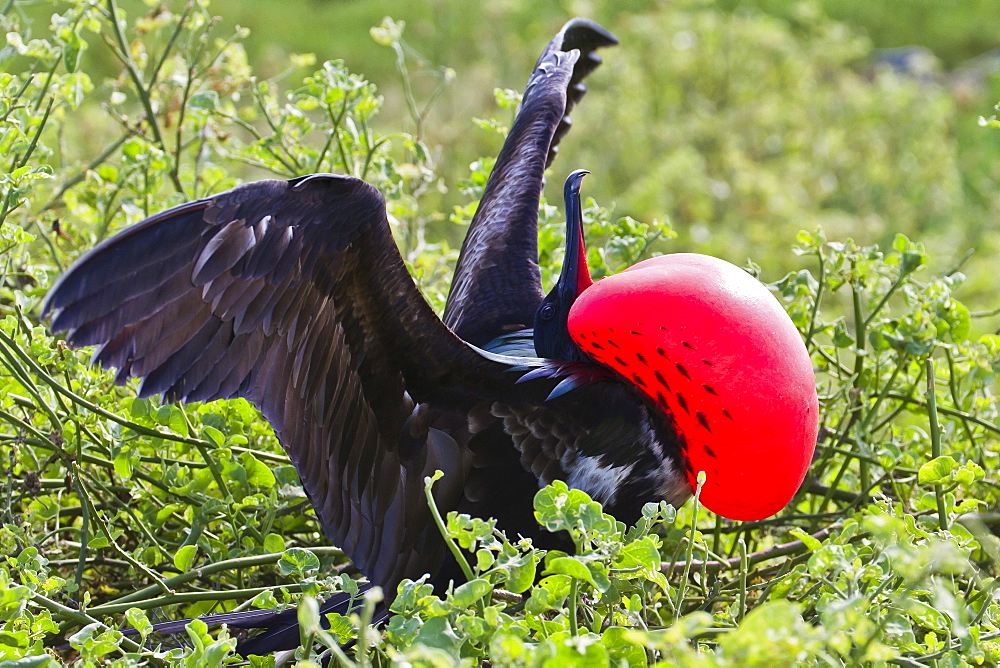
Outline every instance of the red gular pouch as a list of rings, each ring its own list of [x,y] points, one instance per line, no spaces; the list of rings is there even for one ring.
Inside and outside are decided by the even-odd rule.
[[[689,462],[689,482],[694,490],[699,471],[707,476],[700,497],[702,505],[724,517],[736,520],[760,520],[783,509],[799,489],[813,456],[818,430],[818,405],[813,368],[801,336],[775,297],[754,277],[726,261],[699,254],[671,254],[643,261],[582,291],[570,311],[568,324],[571,339],[589,356],[624,376],[652,399],[673,422]]]

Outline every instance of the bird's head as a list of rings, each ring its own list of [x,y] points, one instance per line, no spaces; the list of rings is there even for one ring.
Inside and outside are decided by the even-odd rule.
[[[584,172],[573,172],[566,184],[568,221],[567,260],[555,289],[547,296],[536,317],[536,347],[540,355],[569,359],[588,359],[608,367],[633,384],[665,414],[678,433],[692,489],[701,470],[707,475],[699,498],[708,509],[732,520],[758,520],[778,512],[790,501],[802,483],[814,452],[818,425],[818,402],[811,360],[800,335],[785,310],[765,286],[743,270],[719,258],[689,253],[658,256],[591,285],[583,254],[583,239],[579,208],[579,183]],[[550,320],[541,312],[552,307]]]

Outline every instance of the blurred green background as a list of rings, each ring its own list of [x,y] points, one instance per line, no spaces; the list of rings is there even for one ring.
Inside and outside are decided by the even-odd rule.
[[[299,77],[288,70],[290,54],[314,53],[317,61],[340,59],[378,85],[386,104],[374,124],[382,131],[415,131],[430,149],[442,178],[432,231],[456,247],[465,230],[447,222],[447,212],[469,200],[455,186],[478,157],[496,155],[502,137],[475,125],[472,118],[494,118],[508,124],[512,112],[496,107],[494,88],[521,89],[542,46],[568,17],[584,14],[599,21],[617,35],[622,45],[602,52],[606,63],[587,81],[591,92],[574,113],[574,129],[563,145],[548,185],[549,200],[558,204],[561,179],[576,167],[593,171],[584,191],[619,215],[645,220],[669,218],[679,236],[660,249],[706,251],[740,263],[751,257],[771,281],[799,265],[789,250],[798,230],[822,226],[833,241],[850,236],[862,243],[886,243],[899,231],[927,244],[941,268],[957,264],[971,247],[977,251],[961,268],[972,277],[971,301],[993,296],[993,269],[1000,247],[993,232],[997,224],[1000,133],[979,126],[979,116],[990,116],[1000,95],[999,54],[989,52],[1000,44],[1000,6],[993,0],[879,2],[746,0],[658,2],[654,0],[518,2],[307,0],[212,0],[220,37],[239,24],[251,30],[244,43],[250,62],[261,76]],[[407,64],[419,105],[433,97],[445,66],[455,73],[418,129],[407,110],[393,51],[375,43],[368,31],[386,16],[406,22]],[[121,3],[130,16],[179,8],[181,3],[151,6],[133,0]],[[116,76],[108,53],[92,48],[87,57],[106,60],[104,72]]]

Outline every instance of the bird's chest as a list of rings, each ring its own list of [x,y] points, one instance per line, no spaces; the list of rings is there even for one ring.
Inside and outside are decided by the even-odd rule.
[[[469,414],[469,449],[474,454],[465,497],[485,516],[490,516],[524,534],[536,526],[531,502],[537,490],[559,479],[571,486],[585,492],[623,522],[636,521],[644,503],[665,500],[678,506],[691,495],[671,425],[655,423],[656,416],[634,401],[621,401],[620,393],[597,397],[594,391],[575,393],[541,404],[483,404]]]

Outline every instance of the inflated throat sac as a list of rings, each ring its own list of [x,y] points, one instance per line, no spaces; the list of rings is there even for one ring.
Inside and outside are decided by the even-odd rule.
[[[803,481],[815,448],[818,424],[818,403],[812,364],[800,334],[775,297],[759,281],[732,264],[713,257],[694,254],[675,254],[652,258],[594,284],[580,295],[569,313],[569,335],[583,351],[631,381],[667,414],[676,428],[690,467],[687,474],[693,489],[700,470],[707,474],[700,498],[703,505],[722,516],[737,520],[761,520],[781,510],[793,497]]]

